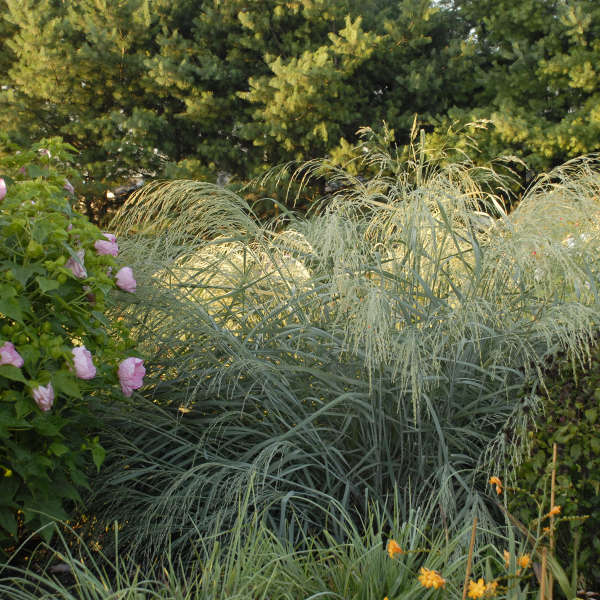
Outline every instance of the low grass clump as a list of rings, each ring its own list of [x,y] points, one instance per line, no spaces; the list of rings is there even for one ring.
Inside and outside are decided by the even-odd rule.
[[[525,449],[526,431],[544,393],[543,372],[551,357],[562,350],[576,363],[586,364],[598,324],[600,174],[591,160],[570,163],[536,182],[509,215],[501,208],[506,182],[492,171],[461,164],[425,163],[418,153],[406,164],[379,153],[366,156],[374,175],[366,181],[316,163],[308,172],[337,180],[337,191],[307,216],[286,213],[279,220],[262,225],[242,198],[220,187],[191,181],[152,183],[127,201],[116,220],[122,252],[138,276],[135,303],[123,308],[121,316],[146,354],[151,386],[126,410],[105,415],[104,443],[110,448],[107,464],[96,483],[90,510],[125,524],[120,539],[137,556],[157,557],[169,547],[176,560],[188,560],[191,541],[236,521],[239,495],[253,485],[248,514],[261,514],[270,531],[292,544],[326,531],[342,544],[345,530],[335,527],[342,512],[361,524],[372,501],[385,513],[397,498],[400,512],[437,498],[437,523],[450,531],[477,516],[484,532],[494,529],[500,513],[484,491],[490,470],[509,478]]]
[[[504,555],[492,544],[477,544],[469,554],[470,527],[458,530],[452,534],[432,526],[437,503],[410,510],[406,520],[400,519],[398,512],[391,510],[391,520],[371,506],[361,527],[356,527],[352,516],[341,511],[329,517],[344,533],[344,543],[326,529],[318,538],[305,539],[300,550],[276,535],[257,514],[248,519],[248,495],[238,506],[238,514],[231,528],[218,527],[210,534],[190,540],[186,551],[193,559],[184,566],[168,551],[157,561],[140,566],[119,551],[119,535],[115,533],[115,554],[110,558],[101,552],[90,550],[83,542],[71,545],[77,536],[61,537],[52,545],[44,544],[30,557],[34,567],[19,569],[8,563],[0,567],[0,595],[7,600],[135,600],[149,599],[178,600],[267,598],[296,600],[302,598],[351,598],[373,600],[433,597],[461,598],[468,567],[470,597],[477,598],[477,584],[486,583],[485,597],[521,599],[526,596],[533,580],[529,549],[515,545],[514,537],[494,538],[500,548],[509,548],[514,558],[507,564]]]

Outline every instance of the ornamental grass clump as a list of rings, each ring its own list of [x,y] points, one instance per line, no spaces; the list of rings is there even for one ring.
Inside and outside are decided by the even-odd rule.
[[[401,164],[381,152],[366,158],[375,174],[369,179],[356,178],[323,162],[309,167],[308,174],[338,181],[338,190],[306,216],[286,212],[278,221],[260,224],[242,198],[218,186],[190,181],[154,182],[130,197],[115,220],[120,250],[143,283],[134,304],[119,315],[152,360],[153,376],[147,402],[109,420],[112,457],[96,494],[96,506],[110,518],[130,522],[122,534],[143,551],[156,552],[169,540],[174,551],[194,535],[235,514],[237,495],[255,478],[254,510],[266,511],[268,523],[279,535],[292,537],[318,531],[338,504],[360,521],[368,498],[386,507],[397,492],[403,505],[439,493],[440,520],[451,523],[476,513],[484,529],[494,521],[482,471],[491,464],[510,469],[523,453],[523,431],[538,408],[546,363],[558,350],[566,350],[575,362],[585,363],[598,323],[600,173],[591,159],[570,163],[537,180],[510,215],[501,208],[507,182],[491,170],[464,164],[428,163],[417,150],[412,160]]]

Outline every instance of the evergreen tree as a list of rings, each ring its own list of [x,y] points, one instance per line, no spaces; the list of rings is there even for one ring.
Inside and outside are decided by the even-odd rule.
[[[107,185],[126,180],[130,175],[215,177],[222,170],[244,179],[256,172],[257,165],[265,162],[264,152],[255,146],[250,136],[254,107],[241,95],[249,90],[249,79],[267,75],[277,56],[286,61],[329,42],[327,35],[343,28],[346,15],[365,7],[372,23],[382,0],[360,3],[356,0],[305,0],[293,2],[274,0],[215,0],[171,2],[167,0],[82,0],[72,4],[51,0],[3,0],[7,8],[0,21],[7,31],[5,59],[9,88],[2,98],[1,125],[15,141],[23,143],[45,136],[61,135],[80,151],[78,168],[87,175],[85,194],[100,194]],[[266,158],[276,163],[284,158],[277,153]]]
[[[241,134],[257,146],[264,148],[265,163],[272,163],[278,157],[302,160],[322,155],[342,137],[352,135],[363,120],[374,90],[367,88],[357,89],[357,74],[371,57],[382,39],[378,34],[363,31],[360,17],[353,20],[347,16],[345,27],[336,33],[329,33],[328,43],[286,60],[278,56],[269,62],[270,74],[258,78],[250,77],[250,91],[239,93],[241,97],[258,106],[253,112],[253,119],[241,129]]]
[[[294,2],[279,0],[227,0],[206,1],[188,27],[164,30],[159,39],[159,52],[152,58],[152,74],[167,94],[179,99],[186,107],[177,117],[196,135],[197,143],[192,155],[208,167],[233,173],[243,178],[255,173],[261,164],[276,164],[287,157],[283,147],[270,153],[262,141],[268,135],[264,128],[279,129],[281,114],[268,115],[275,121],[256,126],[255,120],[264,118],[251,104],[255,100],[250,91],[253,81],[261,81],[273,75],[273,69],[290,61],[303,61],[303,57],[329,43],[328,35],[343,28],[347,14],[359,15],[360,4],[354,0],[299,0]],[[374,8],[378,2],[369,0],[361,5]],[[308,121],[303,129],[314,127]]]
[[[416,113],[426,129],[444,131],[453,120],[491,119],[494,124],[481,139],[485,159],[504,152],[523,156],[538,170],[579,154],[600,149],[600,89],[596,65],[600,63],[600,5],[592,0],[200,0],[79,0],[0,0],[0,72],[4,80],[0,96],[0,128],[21,144],[59,134],[79,150],[78,167],[86,179],[78,188],[89,198],[101,196],[106,187],[127,181],[131,176],[216,178],[222,172],[243,180],[290,159],[304,160],[328,154],[341,162],[360,127],[386,125],[404,143]]]
[[[88,178],[82,189],[89,195],[100,195],[104,189],[100,182],[116,182],[133,174],[154,175],[159,169],[165,152],[164,141],[176,139],[170,121],[171,105],[159,98],[153,81],[147,74],[145,62],[157,28],[157,18],[151,16],[148,0],[81,0],[75,3],[64,3],[51,0],[8,0],[5,20],[16,28],[15,35],[5,43],[16,57],[8,72],[10,84],[9,92],[2,99],[2,127],[12,132],[13,139],[22,143],[45,136],[60,135],[79,150],[78,166]]]
[[[363,125],[378,125],[385,121],[399,132],[409,132],[416,112],[430,129],[451,106],[470,106],[473,84],[467,77],[470,59],[469,53],[462,42],[466,34],[465,26],[454,11],[427,0],[404,0],[394,3],[373,3],[363,19],[347,17],[342,28],[328,34],[326,42],[318,47],[287,59],[281,56],[273,57],[268,63],[271,73],[250,79],[250,91],[239,95],[256,106],[252,119],[241,133],[265,151],[266,162],[271,163],[274,156],[283,156],[287,159],[305,160],[328,152],[342,162],[350,142],[355,141],[355,132]],[[363,23],[370,23],[370,28],[366,29]]]
[[[8,71],[14,60],[14,55],[8,46],[7,42],[15,33],[17,28],[12,24],[4,19],[0,18],[0,80],[5,86],[8,79]],[[0,0],[0,15],[7,12],[6,0]],[[3,89],[2,91],[7,91]]]
[[[472,108],[463,114],[464,118],[482,117],[492,119],[493,125],[480,142],[487,155],[514,154],[526,160],[534,171],[545,170],[575,156],[600,150],[600,75],[597,66],[600,62],[600,4],[593,0],[456,0],[462,17],[471,23],[481,67],[476,73],[482,82],[482,92],[474,99]]]

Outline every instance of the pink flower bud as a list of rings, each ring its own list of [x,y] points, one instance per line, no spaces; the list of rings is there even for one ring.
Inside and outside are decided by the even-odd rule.
[[[5,182],[3,178],[0,178],[0,201],[2,201],[6,195],[7,191],[7,187]]]
[[[94,245],[98,255],[111,255],[117,258],[118,254],[118,245],[116,242],[116,237],[112,234],[106,233],[102,233],[108,240],[97,240]]]
[[[51,382],[46,386],[39,386],[32,390],[33,397],[36,403],[41,410],[45,412],[49,411],[52,407],[54,399],[54,391]]]
[[[77,278],[87,278],[87,272],[84,266],[84,250],[77,250],[76,254],[79,260],[76,260],[72,257],[68,260],[65,266],[66,268],[70,269]]]
[[[19,173],[23,175],[24,175],[28,172],[27,171],[25,166],[23,166],[19,168]]]
[[[19,368],[23,366],[24,360],[16,350],[14,346],[11,342],[7,341],[0,348],[0,365],[11,365]]]
[[[70,232],[73,228],[73,224],[71,223],[69,223],[67,227],[67,231]]]
[[[133,277],[133,273],[131,268],[126,266],[121,268],[116,275],[116,285],[121,289],[128,292],[133,293],[136,291],[136,281]]]
[[[127,397],[131,397],[133,390],[140,388],[143,384],[143,378],[146,372],[143,364],[143,360],[135,357],[130,357],[120,362],[118,369],[118,375],[123,394]]]
[[[94,378],[96,374],[96,368],[93,363],[91,353],[83,346],[72,348],[75,372],[78,377],[86,380]]]
[[[67,192],[73,195],[75,190],[74,189],[73,185],[67,180],[65,180],[65,183],[63,187]]]

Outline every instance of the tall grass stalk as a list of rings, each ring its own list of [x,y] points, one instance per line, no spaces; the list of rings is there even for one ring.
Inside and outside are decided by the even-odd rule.
[[[260,224],[240,198],[218,186],[186,181],[150,184],[128,200],[115,221],[123,254],[136,270],[139,286],[133,302],[121,311],[149,358],[150,385],[128,410],[110,416],[110,459],[96,487],[95,506],[110,518],[128,523],[129,542],[154,553],[170,542],[177,547],[237,513],[236,497],[254,481],[252,511],[267,511],[268,523],[277,534],[293,538],[319,531],[337,505],[359,520],[365,514],[367,497],[389,508],[396,492],[403,506],[438,492],[441,523],[477,517],[485,530],[494,521],[482,492],[487,470],[501,470],[517,463],[523,450],[523,431],[540,405],[545,365],[556,352],[566,350],[574,361],[585,362],[598,325],[600,175],[592,159],[569,163],[534,183],[510,215],[502,209],[504,181],[492,171],[465,164],[430,164],[415,150],[414,159],[401,165],[381,152],[368,156],[376,173],[367,181],[319,162],[304,172],[337,181],[339,189],[307,217],[287,213],[283,220]]]

